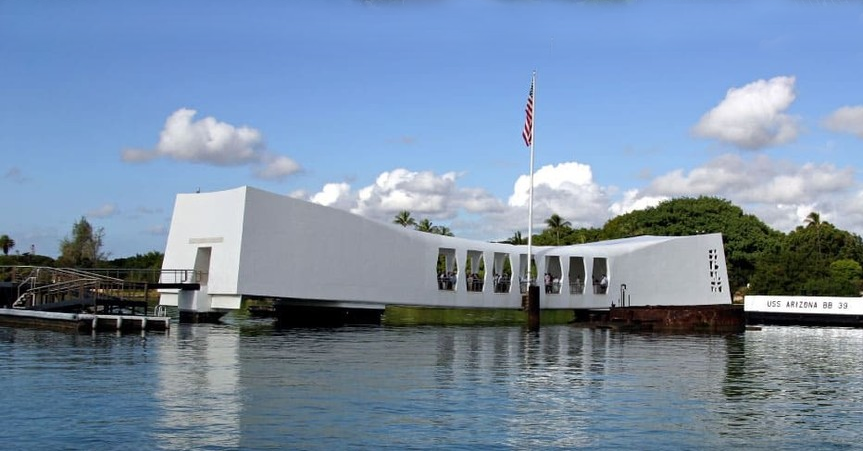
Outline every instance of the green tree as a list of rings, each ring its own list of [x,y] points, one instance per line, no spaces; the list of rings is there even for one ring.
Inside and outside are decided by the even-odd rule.
[[[556,244],[559,245],[561,232],[568,232],[571,227],[571,222],[563,219],[561,216],[554,212],[548,219],[546,219],[545,223],[550,231],[555,234],[556,238]]]
[[[145,254],[137,254],[131,257],[119,258],[108,261],[108,265],[113,268],[128,269],[161,269],[164,254],[157,251],[151,251]]]
[[[815,212],[810,212],[804,220],[807,228],[812,227],[817,227],[821,224],[820,215]]]
[[[861,290],[861,280],[863,280],[863,268],[860,263],[849,259],[834,260],[830,265],[831,280],[836,288],[836,292],[843,296],[860,296]]]
[[[433,232],[434,233],[445,236],[454,236],[454,235],[448,226],[435,226]]]
[[[820,238],[820,230],[821,224],[820,215],[815,212],[810,212],[804,220],[805,226],[807,228],[814,228],[816,232],[816,241],[819,257],[821,257]]]
[[[839,229],[827,222],[809,220],[814,218],[806,217],[805,226],[800,226],[783,237],[781,241],[764,253],[758,261],[752,279],[751,292],[755,294],[784,295],[842,296],[860,296],[860,277],[857,272],[863,263],[863,241],[859,236]]]
[[[605,239],[603,230],[599,228],[580,228],[576,229],[570,229],[567,234],[562,237],[561,240],[563,245],[583,244],[586,243],[599,241]]]
[[[415,229],[422,232],[433,233],[435,229],[435,227],[431,221],[427,218],[420,220],[420,222],[416,224]]]
[[[782,238],[783,234],[770,228],[755,216],[746,214],[738,207],[723,199],[702,196],[697,198],[681,198],[665,201],[654,207],[631,212],[609,220],[604,226],[598,239],[614,239],[648,234],[653,235],[681,236],[705,233],[722,233],[730,288],[735,291],[747,286],[755,270],[756,263],[764,251],[777,245]]]
[[[527,239],[523,237],[520,231],[515,231],[512,237],[505,239],[502,243],[514,245],[522,245],[527,244]]]
[[[122,270],[136,270],[134,271],[118,271],[118,277],[133,281],[143,281],[154,280],[157,273],[161,268],[164,256],[161,252],[151,251],[145,254],[137,254],[131,257],[113,259],[105,263],[105,267]]]
[[[416,222],[409,211],[403,210],[396,215],[393,222],[404,227],[412,226],[416,226]]]
[[[10,250],[15,247],[15,241],[7,235],[5,234],[0,237],[0,248],[2,248],[3,254],[8,255]]]
[[[55,261],[51,257],[39,255],[35,255],[28,252],[23,254],[14,255],[0,255],[0,266],[14,266],[21,265],[44,266],[55,266]]]
[[[104,232],[103,228],[94,229],[84,216],[72,226],[72,236],[64,238],[60,244],[60,256],[57,263],[62,266],[89,267],[94,267],[99,262],[105,259],[106,255],[102,251]]]

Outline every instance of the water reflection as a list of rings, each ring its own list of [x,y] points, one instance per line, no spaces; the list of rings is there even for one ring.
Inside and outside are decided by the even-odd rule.
[[[156,443],[164,445],[169,449],[234,448],[240,444],[240,416],[242,408],[239,381],[239,334],[237,330],[221,326],[184,324],[174,327],[158,353],[159,382],[155,393],[163,412],[157,419]]]
[[[843,444],[842,431],[861,420],[827,420],[820,417],[825,407],[838,417],[845,411],[860,409],[861,384],[842,389],[842,378],[859,378],[860,358],[841,331],[779,329],[724,336],[630,334],[554,325],[534,334],[519,327],[391,327],[264,330],[257,328],[229,340],[222,333],[191,338],[185,354],[209,363],[200,367],[219,372],[218,376],[191,369],[185,378],[199,381],[192,391],[219,393],[218,400],[203,408],[211,414],[194,417],[198,430],[217,434],[196,434],[194,440],[208,435],[211,444],[235,444],[243,448],[276,448],[288,443],[299,448],[364,447],[385,443],[397,447],[476,446],[629,448],[643,440],[660,440],[664,446],[698,448],[751,445],[770,431],[796,437],[789,423],[809,422],[804,431],[829,430]],[[195,343],[213,342],[218,352],[206,351]],[[188,415],[173,413],[171,421],[188,420]],[[167,411],[183,411],[182,406],[165,405]],[[188,433],[177,445],[192,443]],[[798,351],[805,343],[811,349],[807,354]],[[164,400],[181,394],[167,391]],[[181,339],[177,349],[186,349]]]
[[[724,392],[728,401],[722,413],[729,432],[742,431],[782,430],[785,440],[802,445],[819,446],[859,443],[860,418],[863,413],[863,377],[860,370],[863,365],[863,332],[859,329],[788,327],[769,327],[759,331],[746,331],[745,336],[729,341],[728,375]]]
[[[234,449],[455,448],[726,449],[731,447],[797,449],[859,446],[863,417],[863,329],[768,328],[729,336],[634,334],[560,326],[544,327],[536,334],[519,327],[349,327],[330,329],[277,329],[267,322],[241,321],[225,325],[180,325],[167,334],[147,334],[143,336],[83,335],[0,328],[0,374],[7,386],[0,400],[8,410],[0,441],[11,448],[97,448]]]

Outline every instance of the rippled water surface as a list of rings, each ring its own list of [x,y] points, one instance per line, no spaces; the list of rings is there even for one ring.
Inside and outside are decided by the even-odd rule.
[[[733,335],[668,335],[638,334],[550,325],[533,334],[520,327],[350,327],[331,329],[277,329],[267,322],[236,319],[225,325],[177,325],[168,333],[79,335],[41,330],[0,328],[0,403],[4,411],[0,428],[0,448],[13,449],[531,449],[859,449],[863,448],[863,329],[775,327]]]

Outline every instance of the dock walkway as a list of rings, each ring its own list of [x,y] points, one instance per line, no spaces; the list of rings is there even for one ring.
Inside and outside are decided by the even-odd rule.
[[[0,324],[5,325],[87,331],[101,330],[126,331],[169,330],[171,320],[166,314],[164,306],[158,306],[150,312],[148,294],[153,290],[163,288],[198,289],[199,285],[191,280],[193,271],[187,270],[150,270],[61,268],[32,266],[0,267],[6,280],[0,288]]]
[[[40,327],[76,330],[80,332],[101,331],[166,331],[170,329],[170,317],[162,316],[120,315],[81,313],[48,312],[32,310],[0,308],[0,325],[32,327]]]

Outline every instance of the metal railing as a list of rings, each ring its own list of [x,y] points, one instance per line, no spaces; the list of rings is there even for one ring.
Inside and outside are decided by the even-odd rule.
[[[70,268],[59,268],[40,266],[0,266],[0,276],[12,282],[16,286],[15,301],[11,304],[16,308],[31,308],[48,304],[78,299],[90,301],[95,307],[100,301],[121,301],[137,298],[147,300],[147,291],[157,284],[192,284],[199,283],[206,277],[204,272],[187,269],[122,269],[100,268],[92,269]]]
[[[60,268],[41,266],[0,266],[0,275],[6,274],[13,283],[20,283],[27,279],[35,282],[54,282],[58,277],[79,278],[95,278],[120,282],[151,283],[201,283],[206,272],[190,269],[138,269],[116,268]]]
[[[580,281],[573,281],[575,282],[570,282],[569,287],[570,285],[570,294],[583,294],[584,292],[584,283]]]

